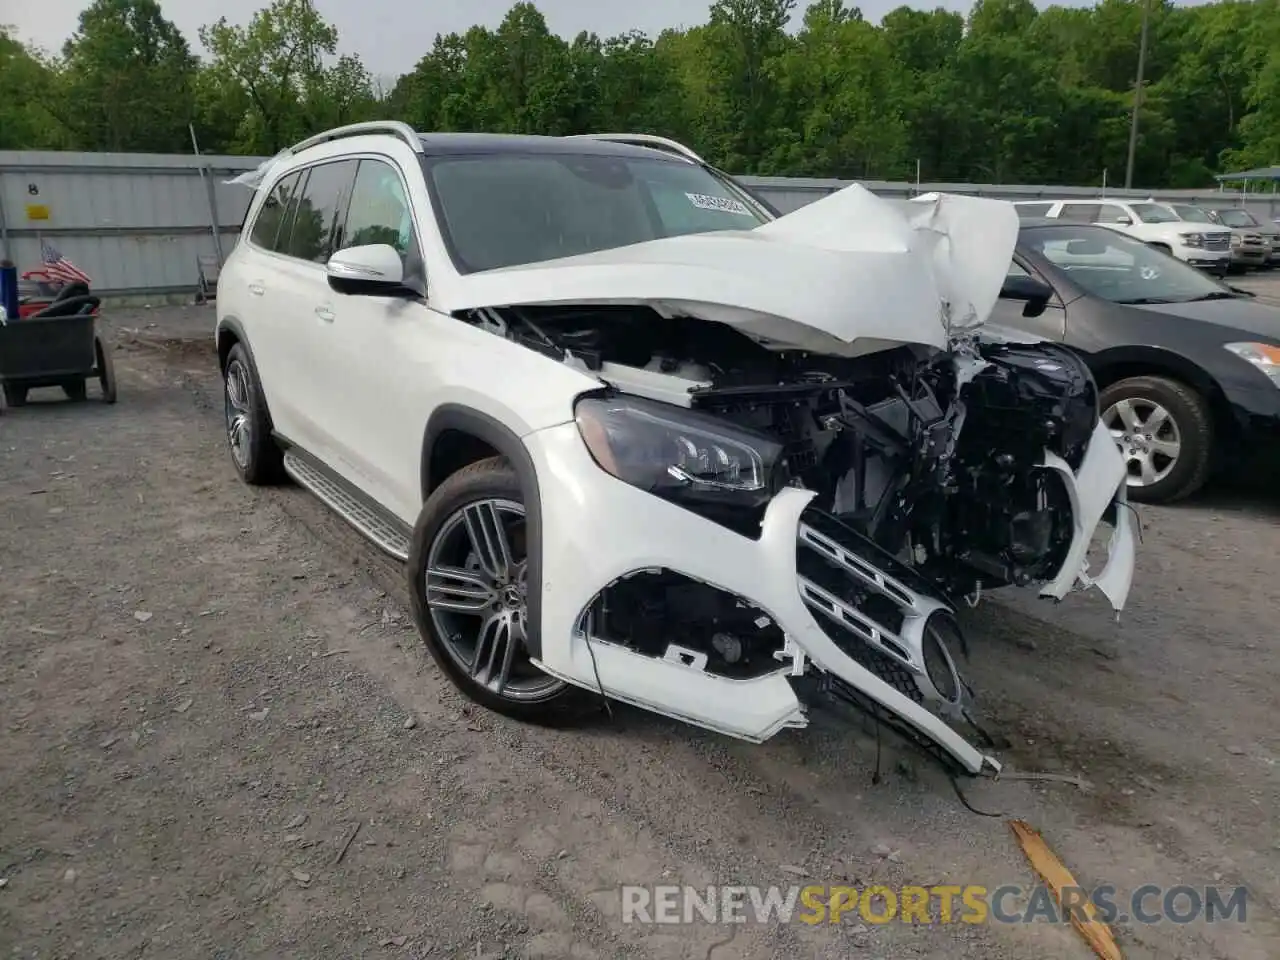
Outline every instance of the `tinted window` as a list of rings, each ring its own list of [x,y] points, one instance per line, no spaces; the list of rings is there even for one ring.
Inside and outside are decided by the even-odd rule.
[[[1181,219],[1188,222],[1207,223],[1213,223],[1212,218],[1203,210],[1195,206],[1183,205],[1178,205],[1173,208]]]
[[[334,242],[334,249],[371,244],[389,244],[405,257],[414,242],[411,213],[401,177],[395,168],[386,162],[365,159],[360,161],[345,222],[340,228]]]
[[[1232,227],[1243,227],[1256,226],[1257,224],[1252,215],[1247,211],[1239,209],[1229,209],[1219,211],[1219,216],[1223,224]]]
[[[254,244],[267,250],[274,250],[280,231],[280,227],[287,211],[290,198],[297,185],[300,174],[292,173],[282,179],[272,190],[259,210],[251,231],[250,239]]]
[[[1129,218],[1127,211],[1123,208],[1114,204],[1100,204],[1098,207],[1098,213],[1096,217],[1097,222],[1114,223],[1119,221],[1123,218]]]
[[[732,229],[750,229],[765,222],[728,184],[701,167],[677,160],[584,155],[503,155],[436,158],[426,169],[436,201],[436,214],[458,270],[465,273],[588,253],[681,234]]]
[[[1159,204],[1140,203],[1132,205],[1132,209],[1143,223],[1156,223],[1175,222],[1179,219],[1177,215],[1167,208]]]
[[[1020,232],[1020,247],[1040,254],[1084,290],[1097,297],[1119,303],[1155,303],[1186,302],[1209,297],[1221,297],[1227,289],[1200,271],[1142,242],[1105,227],[1073,224],[1059,227],[1027,227]]]
[[[339,211],[347,199],[357,163],[354,159],[322,164],[312,167],[295,206],[294,217],[287,246],[282,252],[294,257],[320,263],[326,262],[332,251],[332,234]]]
[[[1100,204],[1078,203],[1064,204],[1059,215],[1060,219],[1083,222],[1094,222],[1099,218]]]
[[[1021,218],[1033,218],[1046,217],[1052,207],[1052,203],[1028,203],[1024,204],[1018,204],[1016,208]]]

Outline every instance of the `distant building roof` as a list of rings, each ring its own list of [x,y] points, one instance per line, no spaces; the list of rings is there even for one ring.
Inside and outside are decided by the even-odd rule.
[[[1238,172],[1218,175],[1214,178],[1219,181],[1280,181],[1280,166],[1273,166]]]

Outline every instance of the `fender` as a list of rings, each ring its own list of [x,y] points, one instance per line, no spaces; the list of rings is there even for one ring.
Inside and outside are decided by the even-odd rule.
[[[472,435],[485,442],[511,463],[519,480],[526,513],[528,609],[526,640],[530,656],[536,660],[541,658],[542,520],[540,490],[536,470],[525,444],[511,429],[489,415],[458,404],[443,404],[432,413],[424,430],[420,468],[420,482],[424,501],[431,491],[430,460],[435,444],[446,431],[453,430]]]
[[[238,319],[233,316],[224,316],[217,324],[215,331],[215,343],[217,348],[219,368],[220,372],[225,372],[226,358],[230,348],[223,350],[221,342],[224,333],[231,333],[243,347],[256,370],[256,361],[246,333],[243,326]]]

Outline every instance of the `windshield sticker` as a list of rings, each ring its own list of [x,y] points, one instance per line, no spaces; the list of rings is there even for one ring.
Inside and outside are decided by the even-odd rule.
[[[749,217],[752,215],[748,208],[740,201],[732,199],[693,193],[686,193],[686,196],[694,207],[705,210],[712,210],[736,214]]]

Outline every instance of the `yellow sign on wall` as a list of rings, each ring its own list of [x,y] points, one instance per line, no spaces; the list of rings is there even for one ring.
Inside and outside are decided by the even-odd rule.
[[[44,204],[27,204],[25,208],[27,219],[33,221],[46,221],[50,219],[50,210],[48,206]]]

